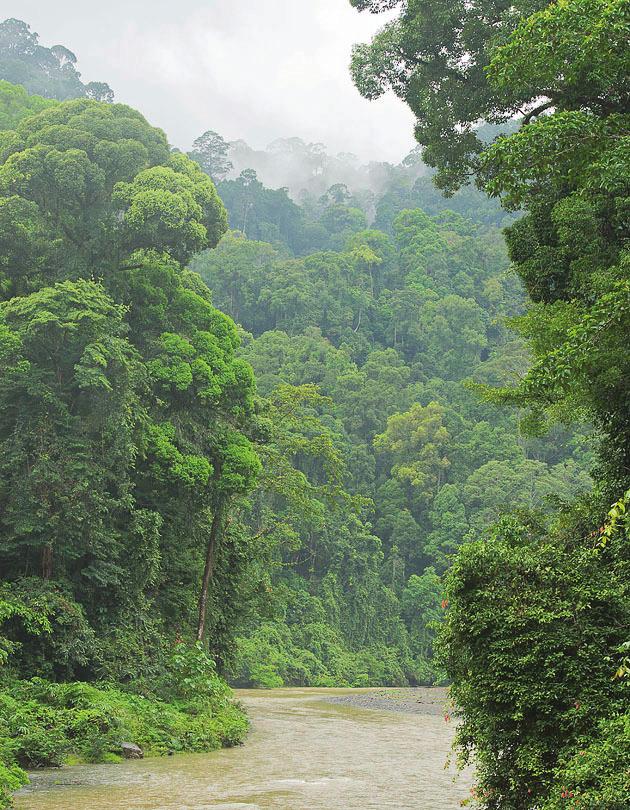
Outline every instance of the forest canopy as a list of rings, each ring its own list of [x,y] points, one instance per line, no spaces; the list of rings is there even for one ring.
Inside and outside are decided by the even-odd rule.
[[[551,424],[585,418],[594,424],[601,436],[593,494],[558,505],[550,526],[541,526],[532,516],[505,518],[488,533],[462,547],[446,577],[448,608],[440,651],[463,720],[457,736],[463,758],[477,765],[476,805],[487,808],[580,806],[622,808],[630,791],[623,760],[629,750],[627,686],[629,548],[627,517],[630,478],[628,337],[630,333],[628,267],[628,39],[630,27],[626,4],[612,0],[467,5],[351,0],[351,5],[374,12],[397,8],[398,13],[369,44],[356,47],[352,71],[359,90],[370,99],[393,87],[417,116],[416,135],[427,161],[438,169],[437,182],[450,192],[470,178],[509,208],[524,214],[505,231],[510,258],[530,298],[529,307],[513,322],[530,347],[533,364],[517,384],[483,388],[487,401],[515,405],[529,412],[524,422],[531,433],[542,436]],[[499,133],[486,140],[479,120],[499,126]]]
[[[81,74],[77,68],[77,56],[63,44],[46,47],[40,44],[38,34],[31,30],[30,26],[22,20],[11,18],[0,23],[0,78],[13,84],[22,86],[31,94],[62,100],[84,97],[99,101],[113,102],[114,93],[105,82],[93,81],[86,84],[81,81]]]

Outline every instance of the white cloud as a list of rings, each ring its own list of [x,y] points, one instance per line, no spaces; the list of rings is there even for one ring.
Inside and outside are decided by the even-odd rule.
[[[399,160],[413,144],[411,113],[393,96],[371,103],[361,98],[349,78],[348,67],[352,42],[367,40],[383,19],[355,12],[346,0],[180,0],[176,3],[163,0],[110,0],[106,4],[73,0],[59,0],[50,3],[39,0],[1,0],[2,15],[24,18],[40,35],[43,44],[63,43],[76,52],[85,78],[109,81],[118,99],[139,108],[151,122],[164,128],[174,144],[185,148],[202,131],[211,127],[230,139],[242,138],[259,148],[278,137],[298,136],[308,141],[324,141],[331,151],[353,151],[365,159]]]

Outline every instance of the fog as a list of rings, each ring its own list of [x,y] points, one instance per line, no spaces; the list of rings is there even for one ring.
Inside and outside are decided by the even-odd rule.
[[[80,0],[1,0],[0,16],[22,18],[40,35],[42,45],[63,44],[77,54],[84,81],[107,81],[116,92],[116,99],[140,109],[152,123],[165,129],[174,145],[186,150],[197,135],[208,129],[218,130],[228,141],[242,139],[259,150],[275,139],[296,136],[307,142],[323,142],[331,153],[352,151],[364,162],[380,159],[398,163],[413,145],[411,112],[393,95],[373,103],[360,98],[347,72],[352,43],[368,40],[385,18],[355,12],[346,0],[180,0],[176,3],[163,0],[111,0],[105,4]]]

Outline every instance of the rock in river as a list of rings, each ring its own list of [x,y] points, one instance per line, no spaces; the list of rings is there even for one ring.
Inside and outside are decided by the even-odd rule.
[[[121,745],[121,750],[122,754],[125,759],[142,759],[144,755],[143,751],[141,747],[133,743],[123,742]]]

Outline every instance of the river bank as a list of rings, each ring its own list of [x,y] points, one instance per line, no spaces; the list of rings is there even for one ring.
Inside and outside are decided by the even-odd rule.
[[[41,679],[4,681],[0,690],[0,808],[11,808],[11,794],[27,782],[27,768],[35,781],[41,773],[71,778],[82,772],[79,763],[119,764],[126,757],[158,757],[179,752],[210,752],[223,747],[239,745],[247,736],[249,724],[246,714],[232,699],[227,685],[214,676],[206,679],[195,695],[182,685],[173,670],[167,688],[161,691],[165,699],[124,691],[111,684],[93,684],[77,682],[55,683]]]
[[[414,688],[388,688],[376,689],[368,691],[358,690],[346,695],[328,698],[329,702],[350,707],[381,711],[398,712],[402,713],[439,716],[450,716],[450,707],[447,690],[442,688],[430,687],[418,687]]]
[[[453,736],[452,724],[445,723],[440,708],[446,698],[446,690],[360,689],[276,689],[272,690],[237,690],[237,696],[249,714],[252,729],[244,746],[210,753],[125,762],[118,765],[88,765],[34,774],[31,786],[17,795],[16,810],[211,810],[329,810],[333,807],[348,810],[455,810],[469,793],[470,773],[457,775],[453,767],[445,768]]]

